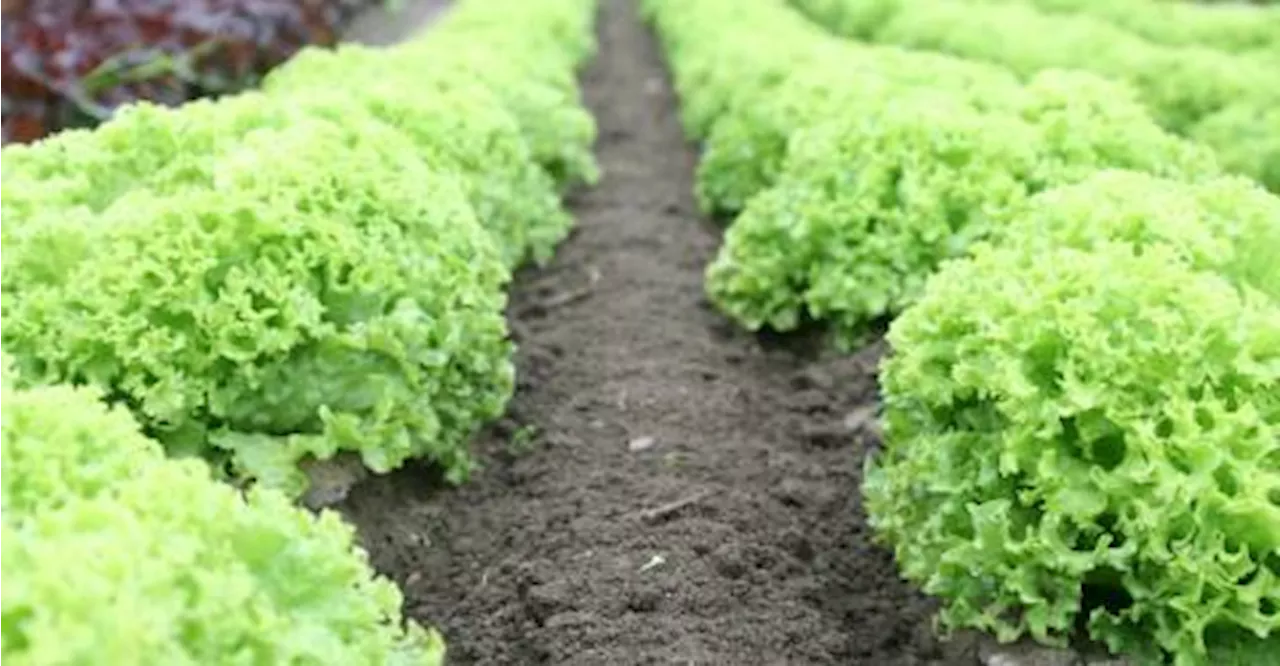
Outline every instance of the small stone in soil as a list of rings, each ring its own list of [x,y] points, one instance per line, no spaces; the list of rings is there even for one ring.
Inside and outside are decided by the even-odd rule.
[[[845,417],[843,423],[846,428],[851,432],[855,432],[863,428],[867,428],[877,434],[879,430],[878,424],[876,420],[876,407],[873,405],[862,405],[849,412]]]
[[[572,611],[555,614],[547,619],[544,624],[545,627],[551,629],[561,629],[576,626],[586,626],[590,625],[593,618],[590,614]]]
[[[643,436],[632,439],[628,444],[628,448],[630,452],[640,452],[652,448],[656,441],[654,437],[648,436]]]
[[[660,554],[656,554],[645,564],[638,570],[642,573],[646,572],[665,563],[665,558]]]
[[[1047,647],[1024,641],[1008,645],[1002,645],[989,638],[979,646],[979,660],[983,666],[1077,666],[1081,661],[1078,654],[1072,650]]]

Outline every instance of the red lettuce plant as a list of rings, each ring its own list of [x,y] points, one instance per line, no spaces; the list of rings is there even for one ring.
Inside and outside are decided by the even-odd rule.
[[[173,105],[190,99],[238,90],[254,84],[262,73],[280,63],[308,44],[332,44],[345,21],[370,0],[17,0],[4,6],[2,49],[4,142],[31,141],[66,127],[93,124],[110,116],[117,107],[140,99]]]

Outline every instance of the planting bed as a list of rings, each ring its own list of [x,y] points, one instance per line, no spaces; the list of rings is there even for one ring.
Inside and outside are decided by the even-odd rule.
[[[697,214],[691,190],[696,154],[683,140],[660,51],[628,0],[606,0],[599,15],[599,54],[582,80],[587,102],[598,122],[602,182],[571,201],[578,228],[547,268],[518,275],[509,313],[518,344],[518,389],[509,417],[480,440],[485,469],[460,488],[436,490],[428,470],[414,469],[364,482],[341,508],[357,525],[376,567],[403,584],[407,612],[440,628],[449,641],[452,664],[973,664],[977,658],[971,641],[940,645],[929,628],[933,605],[901,583],[889,552],[873,547],[859,507],[858,485],[862,454],[874,444],[876,344],[851,357],[822,358],[762,341],[715,314],[703,299],[703,271],[719,243],[717,225]]]

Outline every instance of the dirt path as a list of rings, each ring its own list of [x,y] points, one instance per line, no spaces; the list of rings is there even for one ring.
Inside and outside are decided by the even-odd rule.
[[[863,664],[879,666],[975,663],[972,646],[938,646],[927,629],[930,606],[899,583],[889,555],[869,545],[856,494],[862,451],[873,439],[863,424],[873,411],[875,349],[842,361],[807,360],[763,344],[716,315],[703,301],[702,271],[719,242],[717,230],[697,214],[690,193],[696,155],[683,141],[666,75],[654,41],[625,0],[602,0],[600,55],[584,79],[587,99],[598,120],[604,181],[572,202],[580,227],[549,268],[521,275],[510,312],[518,336],[520,387],[508,419],[479,443],[487,468],[461,489],[439,490],[427,473],[416,469],[366,483],[342,507],[358,525],[378,568],[404,584],[409,612],[443,629],[455,664],[625,665],[630,664]]]
[[[420,31],[424,29],[448,7],[450,0],[403,0],[401,7],[393,9],[381,4],[373,7],[359,15],[343,30],[342,37],[345,40],[380,46],[390,45],[411,38]]]

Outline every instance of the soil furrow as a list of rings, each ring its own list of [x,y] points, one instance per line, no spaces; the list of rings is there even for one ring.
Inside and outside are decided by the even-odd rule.
[[[362,484],[341,508],[358,526],[378,568],[404,584],[409,612],[446,633],[452,664],[972,664],[972,645],[939,645],[928,628],[932,606],[899,582],[890,554],[871,546],[856,491],[863,453],[876,442],[873,430],[877,346],[845,358],[803,354],[765,343],[724,321],[703,301],[702,272],[719,242],[718,230],[697,214],[691,192],[696,154],[683,140],[658,47],[627,0],[602,0],[599,55],[583,79],[585,94],[600,126],[598,153],[605,175],[599,186],[574,197],[578,228],[550,266],[520,275],[511,308],[518,353],[519,389],[508,418],[476,443],[486,467],[461,488],[443,488],[425,470],[411,469]]]

